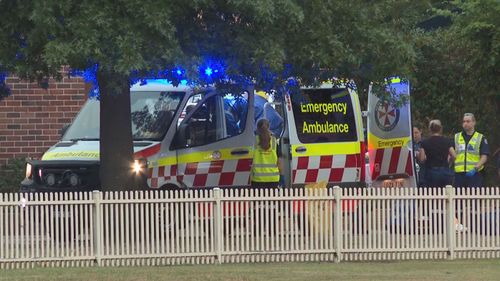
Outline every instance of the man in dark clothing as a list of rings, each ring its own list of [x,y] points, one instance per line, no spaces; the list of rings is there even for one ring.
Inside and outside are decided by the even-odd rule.
[[[455,150],[457,154],[455,161],[455,187],[481,187],[483,182],[483,176],[484,166],[490,152],[488,143],[485,137],[480,133],[475,130],[475,116],[471,113],[465,113],[463,119],[463,131],[455,134]]]

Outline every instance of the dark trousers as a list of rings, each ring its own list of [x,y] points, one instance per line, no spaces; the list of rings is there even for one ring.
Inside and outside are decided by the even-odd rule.
[[[472,177],[468,177],[465,173],[455,173],[455,179],[454,186],[457,187],[482,187],[483,179],[481,173],[477,173],[473,176]]]
[[[252,181],[251,183],[251,187],[255,189],[259,189],[278,188],[279,182],[256,182]]]
[[[431,187],[444,187],[447,185],[451,185],[453,182],[453,172],[450,168],[446,167],[428,167],[426,170],[426,175],[425,173],[426,181],[426,186]]]

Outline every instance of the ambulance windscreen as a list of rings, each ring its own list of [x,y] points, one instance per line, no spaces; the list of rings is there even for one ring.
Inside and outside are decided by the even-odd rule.
[[[348,91],[345,89],[339,89],[331,88],[329,89],[303,89],[299,92],[291,93],[292,106],[298,138],[301,143],[314,143],[337,142],[357,141],[357,131],[352,101]]]
[[[134,140],[142,140],[146,139],[155,140],[160,140],[164,135],[171,124],[174,117],[185,94],[184,92],[131,92],[131,112],[132,132]],[[64,136],[62,140],[99,140],[100,108],[98,100],[89,99],[85,104]]]

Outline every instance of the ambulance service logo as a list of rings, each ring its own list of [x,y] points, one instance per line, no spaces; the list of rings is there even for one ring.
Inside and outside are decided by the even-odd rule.
[[[375,107],[375,120],[377,125],[381,130],[386,131],[391,131],[396,126],[398,122],[400,117],[400,113],[399,109],[390,104],[389,102],[380,100],[377,103]]]

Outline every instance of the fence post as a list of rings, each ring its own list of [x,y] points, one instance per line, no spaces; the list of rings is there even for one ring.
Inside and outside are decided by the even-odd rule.
[[[342,239],[341,234],[342,236],[342,205],[341,198],[342,194],[341,189],[339,186],[334,186],[333,191],[335,205],[334,214],[334,245],[336,253],[336,257],[335,262],[338,263],[341,261]]]
[[[455,208],[454,204],[455,196],[455,190],[451,185],[447,185],[445,190],[447,199],[447,226],[448,234],[447,232],[448,251],[448,255],[451,260],[455,259],[455,239],[456,235],[455,230]]]
[[[220,265],[222,262],[222,240],[223,232],[222,227],[223,223],[222,223],[221,198],[221,194],[222,192],[220,188],[214,188],[213,191],[215,203],[214,201],[214,229],[215,249],[216,253],[217,261]]]
[[[93,221],[93,225],[94,249],[94,253],[96,258],[96,262],[98,266],[102,266],[101,256],[102,258],[102,231],[101,227],[102,215],[101,207],[102,193],[96,190],[92,192],[92,197],[94,204]]]

